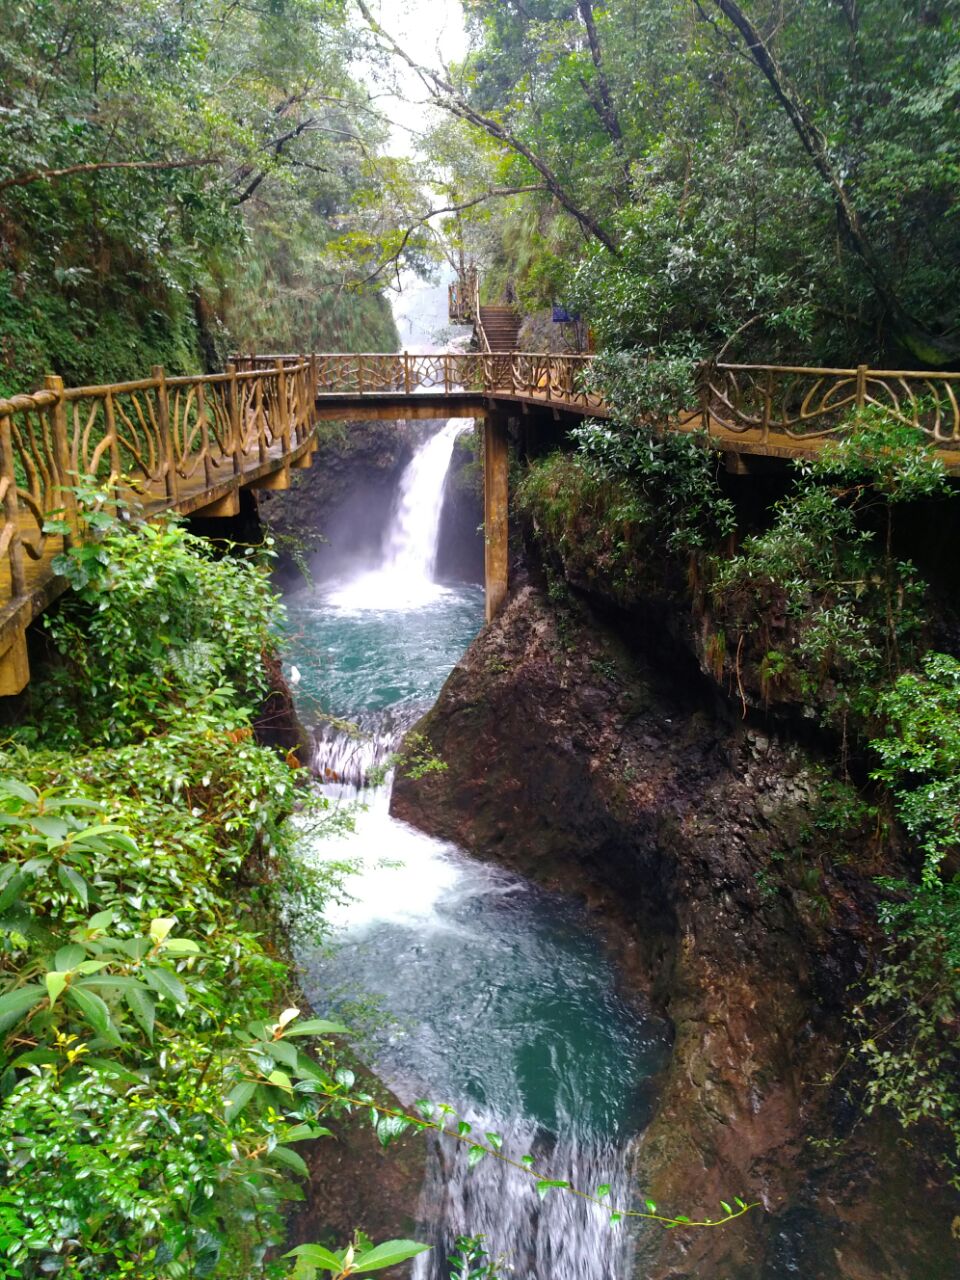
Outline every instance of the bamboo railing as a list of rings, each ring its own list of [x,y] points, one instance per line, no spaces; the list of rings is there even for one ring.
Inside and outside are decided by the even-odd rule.
[[[169,508],[195,512],[230,491],[281,468],[289,458],[307,445],[315,426],[314,385],[310,361],[281,359],[255,368],[201,376],[169,377],[157,366],[148,378],[124,383],[66,388],[58,377],[48,377],[42,391],[0,401],[0,657],[51,598],[52,559],[76,537],[79,523],[73,486],[88,481],[115,499],[139,504],[149,516]]]

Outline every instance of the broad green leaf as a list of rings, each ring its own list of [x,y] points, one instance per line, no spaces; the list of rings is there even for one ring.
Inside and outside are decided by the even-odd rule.
[[[26,784],[16,779],[7,777],[0,779],[0,791],[35,805],[39,802],[39,794]]]
[[[494,1132],[486,1132],[485,1136],[490,1145],[494,1150],[499,1151],[501,1150],[503,1143],[502,1136]]]
[[[33,828],[56,843],[63,843],[69,832],[69,827],[63,820],[55,817],[38,815],[31,818],[31,824]]]
[[[227,1118],[231,1120],[241,1112],[257,1091],[258,1085],[251,1081],[242,1081],[232,1088],[227,1096],[225,1108]]]
[[[275,1042],[268,1042],[263,1046],[266,1052],[277,1061],[293,1070],[297,1068],[299,1060],[299,1055],[295,1046],[279,1041]]]
[[[284,1146],[277,1146],[268,1154],[268,1159],[280,1164],[305,1177],[309,1177],[309,1169],[302,1157],[296,1152]]]
[[[45,987],[34,983],[11,991],[0,997],[0,1033],[4,1032],[21,1020],[27,1012],[38,1004],[46,994]]]
[[[116,1045],[123,1043],[111,1020],[108,1008],[101,998],[85,987],[73,985],[68,988],[66,998],[75,1005],[89,1024],[100,1037]]]
[[[58,877],[65,888],[78,898],[84,907],[88,907],[88,888],[86,880],[73,868],[65,864],[59,864],[58,869]]]
[[[297,1247],[283,1256],[287,1258],[299,1258],[311,1265],[339,1274],[342,1270],[342,1258],[317,1244],[305,1244]]]
[[[725,1212],[728,1216],[732,1215],[733,1211],[730,1205],[721,1199],[720,1203]]]
[[[0,912],[4,911],[20,897],[22,891],[32,877],[22,872],[18,872],[8,880],[0,896]]]
[[[133,1016],[145,1033],[149,1041],[153,1043],[156,1005],[145,987],[139,983],[133,982],[124,991],[124,999]]]
[[[178,937],[168,937],[164,943],[164,949],[167,953],[175,955],[196,955],[200,954],[201,949],[199,945],[191,939]]]
[[[176,918],[157,918],[151,921],[149,932],[150,937],[157,943],[163,943],[166,938],[176,923]]]
[[[267,1079],[269,1083],[288,1092],[292,1092],[292,1082],[287,1074],[279,1070],[275,1070],[268,1075]]]
[[[376,1135],[381,1146],[385,1148],[393,1141],[404,1134],[409,1128],[408,1122],[398,1116],[384,1116],[376,1123]]]
[[[536,1190],[539,1197],[543,1200],[550,1190],[556,1188],[568,1188],[569,1184],[566,1180],[542,1179],[536,1183]]]
[[[597,1189],[596,1196],[601,1199],[609,1196],[610,1190],[610,1184],[601,1184]]]
[[[51,1008],[55,1005],[56,1001],[66,986],[68,981],[68,976],[65,972],[51,971],[45,975],[45,984]]]
[[[335,1034],[347,1034],[347,1028],[341,1024],[320,1019],[313,1019],[299,1022],[283,1030],[286,1038],[297,1036]]]
[[[390,1240],[379,1245],[356,1259],[354,1265],[357,1273],[361,1274],[399,1264],[430,1249],[428,1245],[408,1240]]]
[[[176,975],[167,968],[159,966],[150,966],[143,969],[144,980],[160,995],[171,1000],[175,1004],[185,1008],[189,1001],[186,990]]]
[[[54,959],[54,964],[57,970],[64,972],[74,969],[84,960],[86,953],[82,947],[73,944],[60,948],[57,952]]]
[[[304,1123],[291,1128],[286,1134],[285,1141],[290,1142],[314,1139],[322,1137],[332,1136],[332,1131],[325,1127]]]
[[[645,1203],[647,1210],[651,1213],[657,1213],[657,1205],[653,1201],[648,1199]]]
[[[488,1155],[487,1149],[480,1145],[475,1145],[469,1148],[468,1157],[468,1167],[472,1168]]]

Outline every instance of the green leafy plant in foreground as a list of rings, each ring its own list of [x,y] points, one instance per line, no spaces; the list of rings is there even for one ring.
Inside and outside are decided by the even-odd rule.
[[[885,719],[885,732],[871,743],[880,762],[872,776],[890,789],[899,819],[920,850],[923,858],[918,884],[888,878],[881,882],[890,895],[881,910],[890,939],[883,961],[867,983],[866,992],[854,1014],[862,1055],[868,1068],[867,1095],[869,1108],[891,1107],[906,1127],[933,1121],[948,1140],[944,1156],[954,1185],[960,1187],[960,879],[950,862],[960,844],[960,662],[947,654],[928,652],[917,670],[904,673],[879,697],[878,710]]]
[[[207,542],[187,532],[179,517],[167,515],[151,523],[123,507],[98,491],[88,480],[75,489],[83,537],[53,561],[53,568],[74,587],[59,609],[43,619],[61,660],[31,687],[32,702],[43,707],[43,735],[57,735],[62,746],[128,742],[148,735],[186,708],[217,702],[225,715],[231,703],[255,706],[265,691],[263,654],[282,618],[282,609],[267,580],[269,548],[225,547],[226,554],[215,554]],[[46,526],[52,532],[68,531],[64,523],[53,519]]]

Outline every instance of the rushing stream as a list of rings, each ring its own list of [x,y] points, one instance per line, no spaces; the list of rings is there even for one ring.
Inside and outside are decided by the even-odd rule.
[[[386,760],[404,731],[431,705],[447,675],[483,622],[483,592],[475,586],[444,587],[432,581],[443,485],[456,435],[466,424],[444,423],[420,446],[402,478],[378,564],[346,581],[327,581],[288,600],[303,705],[355,723],[362,736],[321,722],[316,731],[318,769],[338,804],[362,803],[353,835],[304,843],[304,858],[351,862],[346,900],[331,910],[336,945],[322,949],[300,942],[305,991],[318,1012],[364,1020],[358,1010],[380,1009],[357,1048],[384,1082],[407,1104],[422,1097],[449,1104],[479,1132],[502,1134],[504,1155],[534,1154],[538,1173],[593,1191],[605,1182],[616,1204],[629,1201],[626,1172],[628,1142],[645,1126],[651,1079],[664,1061],[666,1044],[663,1027],[620,997],[612,965],[580,909],[547,894],[516,875],[471,857],[389,817],[389,778],[379,786],[366,786],[369,768]],[[467,1145],[436,1138],[430,1142],[420,1207],[421,1236],[438,1246],[413,1266],[419,1280],[439,1280],[449,1274],[444,1260],[458,1234],[484,1234],[491,1255],[503,1258],[523,1280],[619,1280],[629,1274],[630,1234],[609,1224],[605,1212],[557,1190],[541,1202],[530,1175],[489,1157],[469,1169]]]

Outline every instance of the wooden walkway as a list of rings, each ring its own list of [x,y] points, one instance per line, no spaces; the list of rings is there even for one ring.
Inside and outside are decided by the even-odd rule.
[[[217,516],[236,514],[241,487],[285,488],[291,466],[309,465],[319,420],[473,417],[485,419],[485,498],[488,617],[506,593],[507,425],[509,417],[549,413],[561,421],[608,416],[608,408],[590,381],[591,356],[484,351],[464,353],[273,354],[236,357],[225,373],[168,379],[159,367],[137,382],[70,389],[51,376],[42,391],[0,402],[0,695],[19,692],[28,680],[25,629],[67,586],[50,567],[69,539],[83,536],[72,488],[80,479],[142,507],[149,517],[165,510]],[[731,456],[731,470],[748,470],[751,456],[786,459],[809,456],[847,430],[852,413],[875,408],[918,431],[939,450],[949,471],[960,474],[960,373],[717,364],[700,368],[695,403],[668,422],[670,430],[703,432],[717,449]],[[50,519],[67,520],[69,535],[45,531]]]
[[[220,517],[237,514],[241,487],[287,488],[290,468],[309,465],[315,442],[316,424],[309,361],[285,362],[254,371],[169,379],[157,368],[150,378],[132,383],[66,389],[53,377],[42,392],[0,402],[0,498],[3,520],[0,530],[0,695],[18,693],[28,681],[25,629],[68,585],[52,571],[52,561],[83,532],[73,489],[79,478],[152,517],[166,510]],[[66,522],[70,533],[47,532],[47,521]]]

